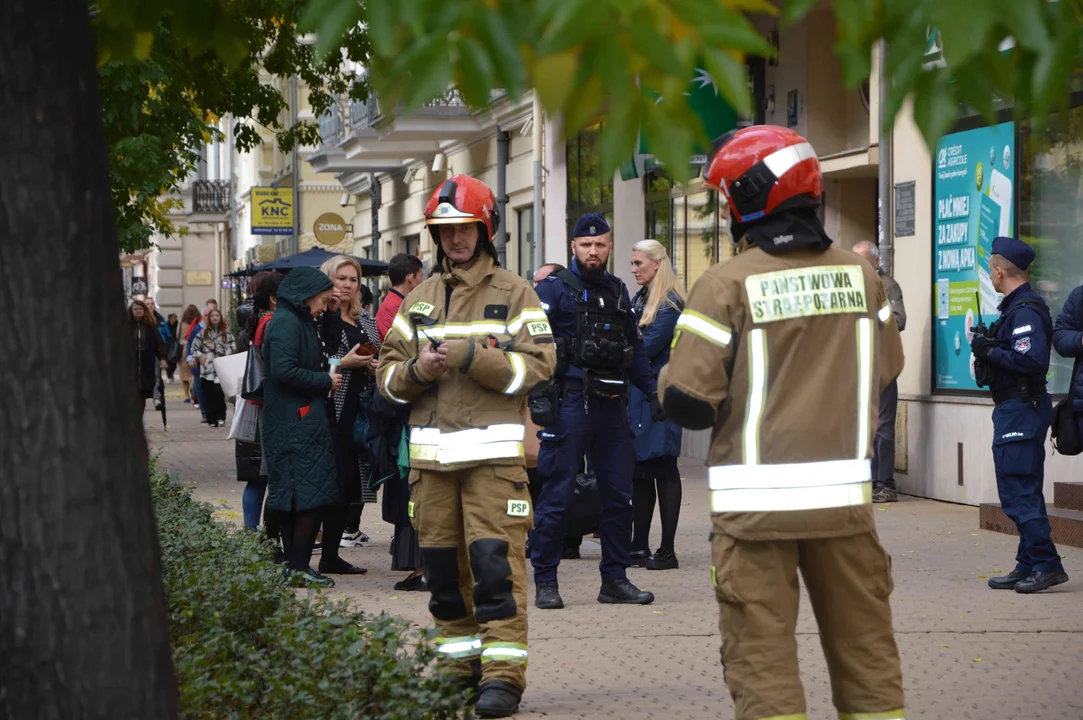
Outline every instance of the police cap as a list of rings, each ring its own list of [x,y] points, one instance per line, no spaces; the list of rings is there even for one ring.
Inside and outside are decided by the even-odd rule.
[[[1018,239],[1002,236],[994,239],[991,251],[992,255],[1000,255],[1017,267],[1021,270],[1026,270],[1035,258],[1035,252],[1029,245]]]
[[[573,233],[573,238],[588,237],[596,237],[611,232],[611,228],[603,215],[596,213],[590,213],[580,217],[575,226]]]

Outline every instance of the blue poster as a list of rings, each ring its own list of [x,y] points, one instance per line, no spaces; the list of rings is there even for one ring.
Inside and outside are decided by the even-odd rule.
[[[935,303],[935,387],[939,389],[977,390],[970,341],[973,326],[981,319],[988,325],[997,318],[997,306],[1001,299],[992,286],[989,273],[989,259],[992,242],[997,236],[1014,236],[1014,190],[1015,130],[1013,121],[1002,124],[946,135],[938,143],[935,156],[934,206],[935,220],[934,251]]]

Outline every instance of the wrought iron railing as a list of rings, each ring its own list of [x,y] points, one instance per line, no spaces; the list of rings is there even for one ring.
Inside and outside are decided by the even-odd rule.
[[[197,180],[192,182],[193,211],[197,213],[222,213],[231,211],[230,197],[231,189],[229,180]]]
[[[338,145],[349,131],[350,103],[347,97],[339,97],[327,112],[319,118],[320,137],[323,145],[328,146]]]
[[[374,94],[370,94],[366,100],[361,101],[355,100],[350,103],[350,128],[355,129],[373,127],[377,124],[381,116],[380,106],[378,100]]]

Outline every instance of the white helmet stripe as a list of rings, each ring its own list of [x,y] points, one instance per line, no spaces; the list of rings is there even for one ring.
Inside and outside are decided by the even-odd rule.
[[[772,172],[777,179],[782,178],[785,173],[804,160],[817,158],[815,151],[808,142],[804,142],[784,148],[773,153],[762,160],[763,164]]]

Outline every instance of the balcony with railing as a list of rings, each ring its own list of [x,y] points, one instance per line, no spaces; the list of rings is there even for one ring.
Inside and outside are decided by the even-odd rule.
[[[192,205],[194,213],[220,214],[229,212],[231,207],[230,199],[231,189],[229,180],[194,180],[192,184]]]

